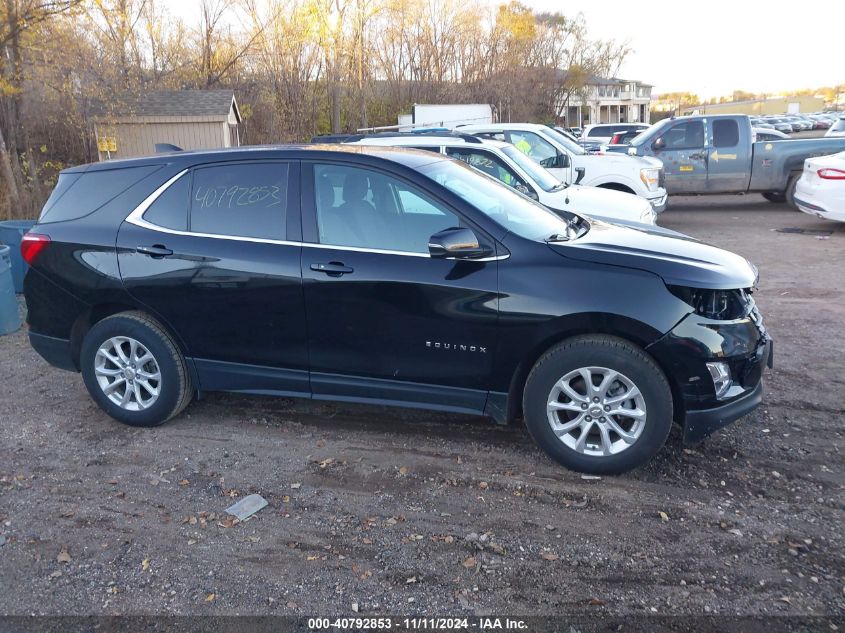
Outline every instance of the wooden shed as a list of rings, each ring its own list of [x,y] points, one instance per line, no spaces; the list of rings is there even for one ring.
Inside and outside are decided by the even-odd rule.
[[[136,97],[125,97],[114,103],[94,118],[94,129],[100,160],[149,155],[155,153],[155,144],[166,143],[187,150],[233,147],[240,145],[239,126],[241,119],[234,93],[230,90],[185,90],[181,91],[158,91],[145,93]]]

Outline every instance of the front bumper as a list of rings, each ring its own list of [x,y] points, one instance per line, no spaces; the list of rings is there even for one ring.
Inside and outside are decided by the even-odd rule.
[[[762,381],[759,381],[753,389],[722,405],[714,408],[699,410],[687,410],[684,417],[683,425],[684,429],[683,440],[685,444],[696,444],[700,442],[713,432],[726,426],[753,411],[762,403],[763,389]],[[760,359],[759,366],[761,372],[764,365],[771,368],[773,364],[773,347],[770,340],[764,349],[764,357]]]
[[[675,420],[684,427],[684,441],[695,444],[714,431],[736,420],[756,408],[762,402],[762,374],[765,367],[773,363],[773,343],[755,306],[745,318],[728,321],[715,321],[693,314],[689,315],[667,334],[647,348],[674,381]],[[729,368],[734,384],[742,388],[741,393],[729,400],[719,400],[706,363],[715,361],[725,363]]]
[[[656,214],[660,214],[667,208],[668,202],[668,194],[665,189],[661,188],[656,192],[650,193],[647,198],[652,206],[652,208]]]

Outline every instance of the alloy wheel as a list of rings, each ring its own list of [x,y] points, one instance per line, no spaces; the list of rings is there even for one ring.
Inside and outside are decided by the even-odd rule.
[[[153,355],[142,343],[130,337],[119,336],[108,339],[101,344],[96,353],[94,363],[94,371],[97,382],[105,395],[117,406],[130,411],[142,411],[153,405],[159,396],[161,388],[161,372],[157,361]]]
[[[547,417],[552,430],[561,442],[574,451],[591,456],[605,456],[618,454],[633,445],[640,437],[645,427],[647,417],[644,397],[633,381],[620,372],[605,367],[583,367],[568,373],[555,383],[550,392],[547,404]]]

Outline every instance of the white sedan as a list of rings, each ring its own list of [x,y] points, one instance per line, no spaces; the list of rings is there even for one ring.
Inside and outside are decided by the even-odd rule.
[[[803,212],[823,218],[845,222],[845,151],[833,155],[805,159],[803,173],[796,186],[794,197],[797,207]]]

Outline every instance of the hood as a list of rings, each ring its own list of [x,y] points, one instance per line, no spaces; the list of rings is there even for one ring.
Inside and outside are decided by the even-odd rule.
[[[660,276],[666,284],[711,289],[728,289],[749,288],[756,284],[758,270],[743,257],[678,233],[672,235],[662,231],[611,224],[594,219],[590,221],[590,230],[581,237],[568,242],[550,243],[551,248],[566,258],[644,270]]]
[[[625,153],[620,153],[614,152],[603,154],[588,154],[580,155],[575,158],[579,165],[587,167],[594,164],[602,166],[604,170],[608,170],[610,165],[616,165],[627,170],[633,167],[639,168],[658,167],[663,163],[656,163],[641,156],[631,156]],[[588,174],[591,173],[588,168]]]
[[[571,185],[563,189],[546,193],[542,200],[546,205],[554,209],[567,211],[581,215],[596,216],[639,222],[653,223],[654,215],[650,203],[645,199],[634,194],[601,188],[576,185]]]

